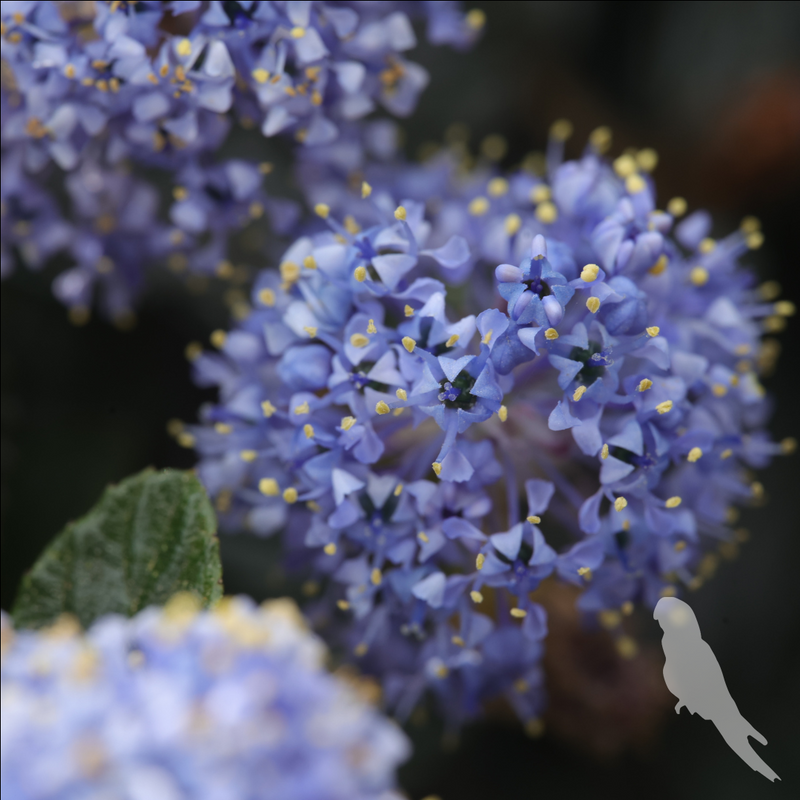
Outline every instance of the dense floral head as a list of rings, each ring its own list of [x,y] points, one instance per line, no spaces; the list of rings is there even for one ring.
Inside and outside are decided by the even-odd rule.
[[[217,353],[192,352],[197,380],[220,388],[220,403],[203,408],[203,424],[183,429],[180,440],[201,452],[200,473],[227,525],[267,536],[283,529],[293,559],[324,579],[321,597],[310,606],[313,620],[333,638],[346,642],[362,665],[382,677],[389,703],[403,716],[430,690],[453,723],[477,714],[485,700],[500,694],[533,726],[545,702],[539,665],[548,619],[535,594],[541,580],[558,578],[584,588],[580,607],[595,612],[626,609],[702,583],[720,540],[736,548],[732,506],[758,500],[760,489],[747,472],[793,444],[772,444],[761,429],[768,411],[757,373],[764,318],[793,308],[763,302],[741,257],[762,240],[753,220],[721,241],[710,240],[708,217],[674,198],[663,212],[656,209],[651,150],[610,163],[601,156],[595,135],[581,160],[561,163],[561,139],[552,138],[544,177],[522,171],[504,177],[486,166],[467,176],[436,159],[422,166],[364,160],[360,189],[334,191],[337,155],[317,153],[302,172],[324,178],[306,187],[321,221],[291,247],[277,270],[264,270],[254,287],[252,314],[228,335],[216,334]]]
[[[148,608],[129,621],[118,616],[100,619],[84,636],[67,617],[46,631],[14,631],[8,616],[2,613],[3,790],[16,799],[126,795],[159,798],[206,798],[214,796],[308,798],[395,798],[395,769],[409,754],[409,744],[400,730],[371,706],[351,683],[324,671],[325,648],[308,630],[291,600],[272,601],[258,608],[246,598],[226,598],[215,611],[199,613],[191,596],[177,595],[164,609]]]

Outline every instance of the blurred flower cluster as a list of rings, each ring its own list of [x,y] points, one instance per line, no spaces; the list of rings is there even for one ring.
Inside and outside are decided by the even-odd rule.
[[[266,536],[284,530],[291,562],[311,569],[323,588],[309,613],[332,640],[342,642],[364,669],[381,677],[389,706],[403,719],[429,691],[453,725],[478,714],[486,700],[502,695],[533,732],[546,701],[540,665],[548,618],[535,590],[550,575],[583,588],[578,604],[617,631],[621,652],[633,651],[618,622],[637,602],[652,607],[660,596],[699,586],[713,571],[718,545],[736,549],[735,506],[757,502],[763,490],[749,472],[795,444],[771,442],[763,427],[770,409],[757,375],[772,356],[759,340],[792,304],[767,302],[742,258],[764,239],[754,218],[720,240],[711,238],[711,217],[675,197],[660,210],[650,172],[658,156],[649,149],[607,160],[610,131],[595,130],[580,160],[562,161],[568,123],[554,124],[541,175],[525,168],[504,175],[488,160],[472,166],[447,151],[419,165],[405,163],[393,153],[391,126],[375,122],[303,157],[299,172],[319,222],[290,246],[277,268],[262,271],[252,291],[252,312],[230,332],[214,332],[215,351],[190,350],[197,382],[220,389],[220,403],[202,408],[202,425],[182,428],[179,439],[202,455],[198,470],[227,527]]]
[[[246,598],[226,598],[213,612],[199,612],[191,595],[177,595],[163,609],[149,608],[130,620],[112,616],[101,619],[84,635],[69,617],[42,631],[14,631],[8,616],[2,614],[3,793],[15,798],[96,797],[171,798],[394,798],[395,769],[409,755],[408,741],[395,724],[382,717],[352,683],[324,671],[325,646],[308,631],[294,603],[284,599],[257,606]]]
[[[36,2],[21,0],[2,4],[2,275],[8,275],[19,260],[36,269],[56,253],[65,252],[75,265],[60,276],[54,290],[78,322],[87,315],[96,285],[102,286],[101,302],[107,315],[120,321],[129,315],[143,280],[144,265],[171,257],[175,267],[210,273],[225,268],[229,235],[267,211],[276,230],[286,230],[297,217],[293,205],[266,195],[261,182],[270,165],[234,159],[214,164],[212,157],[228,133],[232,116],[247,128],[258,126],[266,137],[285,133],[309,148],[336,140],[341,123],[362,118],[379,105],[394,115],[408,116],[429,79],[425,70],[404,57],[417,43],[411,19],[424,21],[431,43],[468,47],[483,26],[483,12],[462,13],[454,2],[358,2],[329,4],[321,2]],[[168,223],[159,219],[159,194],[150,182],[130,175],[131,165],[164,169],[175,185]]]

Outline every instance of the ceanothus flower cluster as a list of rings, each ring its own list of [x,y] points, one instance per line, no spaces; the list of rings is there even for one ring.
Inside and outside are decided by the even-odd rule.
[[[406,736],[361,696],[354,685],[324,670],[325,648],[308,630],[294,603],[284,599],[257,606],[246,598],[227,598],[212,612],[199,612],[191,596],[177,595],[164,609],[150,608],[129,620],[116,616],[104,617],[84,634],[66,617],[45,631],[15,631],[8,616],[2,613],[2,791],[9,798],[118,797],[160,798],[320,798],[324,800],[399,798],[395,791],[395,769],[410,753]]]
[[[22,0],[2,3],[2,48],[2,275],[10,274],[19,258],[34,268],[56,252],[65,251],[76,265],[55,287],[59,298],[85,315],[94,285],[102,286],[103,305],[113,318],[129,315],[143,277],[143,265],[172,256],[174,264],[211,275],[225,264],[229,235],[267,211],[276,230],[284,233],[296,217],[283,201],[267,198],[260,186],[265,166],[236,159],[217,165],[211,160],[231,128],[231,117],[268,137],[281,133],[310,149],[337,139],[340,124],[358,120],[380,107],[397,116],[408,116],[429,79],[426,71],[405,57],[417,44],[411,20],[425,20],[430,42],[464,48],[476,39],[486,19],[480,10],[464,14],[454,2],[219,2],[141,2],[81,3]],[[127,182],[130,161],[172,173],[176,202],[170,210],[171,227],[159,220],[156,190],[140,180],[109,207],[104,202]],[[76,192],[98,209],[90,214],[61,215],[55,202],[44,196],[43,182],[60,183],[65,172],[72,207]],[[154,240],[134,248],[109,246],[106,235],[123,224],[138,238]],[[211,243],[197,233],[213,227]]]
[[[486,164],[467,172],[446,155],[418,166],[373,156],[392,135],[380,122],[356,136],[313,153],[300,172],[320,222],[291,246],[277,268],[262,271],[253,289],[251,313],[228,333],[214,332],[215,352],[193,352],[196,380],[219,389],[219,402],[201,408],[202,424],[184,428],[178,439],[201,454],[198,472],[227,526],[267,537],[283,530],[290,564],[307,567],[323,587],[308,612],[328,639],[345,644],[362,668],[382,679],[387,703],[401,719],[429,692],[455,726],[480,713],[484,701],[502,696],[533,731],[547,700],[540,663],[547,632],[547,615],[536,594],[543,580],[557,578],[583,588],[579,607],[615,619],[638,603],[652,607],[661,596],[701,584],[719,542],[734,544],[734,506],[757,500],[762,490],[749,473],[794,443],[773,444],[763,428],[769,410],[758,375],[761,336],[792,304],[764,302],[742,257],[763,240],[755,220],[720,240],[710,238],[711,218],[675,197],[662,211],[656,206],[652,150],[605,160],[606,130],[598,129],[580,160],[563,162],[563,124],[554,127],[543,177],[524,169],[506,176]],[[364,178],[357,192],[343,168]]]

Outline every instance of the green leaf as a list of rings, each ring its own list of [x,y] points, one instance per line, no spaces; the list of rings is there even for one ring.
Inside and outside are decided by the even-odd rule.
[[[207,607],[222,596],[221,567],[216,529],[216,517],[203,487],[193,473],[170,470],[159,472],[149,469],[106,489],[99,502],[85,517],[68,525],[49,546],[22,580],[12,613],[17,627],[39,627],[51,623],[65,611],[74,614],[85,628],[103,614],[115,613],[131,616],[150,604],[162,604],[178,591],[193,591]]]

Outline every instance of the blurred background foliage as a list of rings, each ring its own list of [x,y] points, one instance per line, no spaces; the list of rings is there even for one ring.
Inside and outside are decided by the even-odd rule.
[[[683,195],[691,208],[707,207],[714,216],[716,236],[728,232],[748,213],[762,219],[765,246],[748,255],[763,280],[779,280],[785,298],[799,302],[797,221],[800,208],[800,4],[775,2],[708,3],[496,2],[488,3],[486,36],[468,55],[421,45],[413,55],[433,76],[414,116],[403,124],[405,150],[412,158],[446,142],[476,153],[488,135],[503,134],[507,143],[502,165],[511,168],[544,144],[553,119],[570,118],[575,129],[566,156],[578,156],[591,130],[604,123],[614,130],[613,156],[630,146],[655,148],[661,157],[655,175],[660,199]],[[421,710],[408,728],[416,744],[414,757],[401,772],[402,786],[412,799],[435,794],[446,800],[529,797],[557,792],[560,797],[739,798],[796,796],[800,657],[800,604],[791,600],[800,557],[797,455],[777,461],[759,477],[766,489],[763,507],[744,512],[739,524],[752,534],[737,557],[722,562],[714,580],[689,598],[742,712],[771,742],[763,755],[784,781],[773,786],[741,763],[707,721],[674,713],[660,683],[659,631],[648,615],[635,616],[632,625],[644,651],[639,661],[622,663],[601,633],[586,633],[571,612],[571,599],[554,592],[547,607],[562,620],[557,638],[549,640],[548,678],[553,700],[545,737],[532,740],[500,708],[456,738],[445,736],[435,720]],[[121,331],[101,319],[75,327],[49,291],[58,264],[35,274],[22,269],[2,286],[2,608],[9,609],[21,575],[58,531],[95,503],[105,485],[147,467],[192,467],[192,452],[179,447],[166,430],[169,419],[195,420],[199,405],[214,395],[192,385],[184,351],[189,341],[207,342],[212,330],[226,327],[254,269],[275,265],[282,248],[262,218],[243,232],[240,270],[230,279],[186,279],[167,270],[154,270],[133,328]],[[226,592],[265,597],[311,590],[284,572],[277,561],[277,542],[241,536],[221,537]],[[777,401],[771,428],[776,439],[799,435],[794,399],[800,373],[795,317],[782,335],[782,358],[765,384]],[[267,189],[278,195],[299,196],[291,185],[288,147],[251,132],[240,133],[225,146],[228,151],[277,164]]]

